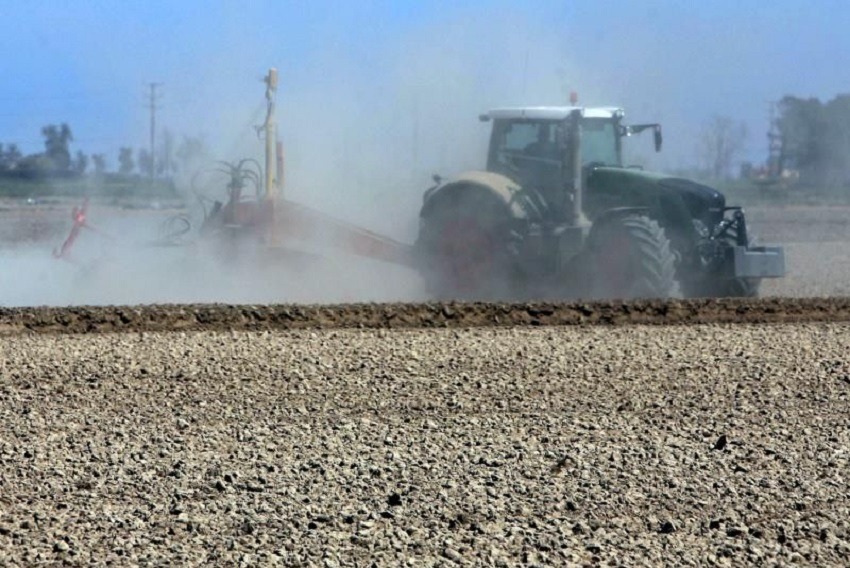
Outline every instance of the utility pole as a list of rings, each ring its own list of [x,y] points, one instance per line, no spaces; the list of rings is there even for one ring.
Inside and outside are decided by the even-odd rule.
[[[156,169],[155,164],[156,159],[155,154],[156,111],[158,110],[158,97],[161,95],[157,93],[157,88],[163,84],[153,82],[149,84],[149,96],[150,128],[150,184],[153,189]]]

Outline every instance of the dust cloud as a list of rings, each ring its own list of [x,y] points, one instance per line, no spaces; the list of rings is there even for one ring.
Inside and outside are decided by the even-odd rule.
[[[583,21],[579,16],[564,27],[545,21],[548,15],[505,3],[488,10],[451,6],[430,19],[372,33],[338,35],[340,23],[308,30],[309,41],[290,53],[285,37],[300,31],[285,27],[285,10],[252,7],[223,9],[221,27],[196,34],[189,19],[175,24],[172,35],[141,48],[136,65],[127,65],[126,49],[100,50],[96,59],[70,48],[79,72],[91,85],[114,84],[128,92],[153,79],[164,83],[160,123],[180,139],[183,135],[203,138],[208,154],[200,169],[216,168],[215,160],[261,159],[263,142],[256,133],[265,113],[262,78],[269,67],[277,67],[280,77],[277,101],[278,135],[285,148],[285,198],[404,243],[415,241],[422,195],[435,173],[447,176],[484,166],[488,126],[477,121],[479,113],[498,106],[564,104],[575,88],[582,104],[626,106],[630,122],[662,121],[666,133],[686,133],[685,123],[693,122],[693,81],[681,80],[692,68],[693,45],[677,57],[649,30],[634,30],[631,22],[612,19],[595,43],[598,53],[573,49]],[[59,262],[50,255],[69,231],[70,201],[45,212],[53,221],[51,233],[25,242],[0,230],[0,305],[127,304],[161,302],[311,302],[417,300],[425,297],[421,279],[413,270],[302,243],[292,245],[313,254],[308,262],[282,262],[261,255],[260,247],[246,247],[237,259],[222,257],[219,243],[206,241],[197,234],[204,214],[190,187],[193,172],[184,169],[178,178],[181,195],[194,224],[184,247],[152,247],[160,225],[173,211],[127,211],[94,201],[89,220],[114,238],[85,232],[74,251],[76,263]],[[664,155],[656,156],[646,135],[629,142],[630,161],[651,168],[686,143],[667,135]],[[147,140],[147,117],[140,109],[133,120],[114,118],[130,140]],[[227,178],[208,176],[199,189],[207,198],[225,200]],[[779,281],[768,287],[769,294],[797,295]],[[260,15],[278,19],[282,24],[253,27]],[[1,219],[14,219],[18,205],[9,205]],[[829,287],[819,282],[809,293],[827,293]],[[679,67],[657,65],[673,56]],[[703,88],[697,93],[704,101],[713,94]],[[768,242],[784,242],[782,233]],[[578,33],[564,37],[570,26]]]
[[[90,210],[90,218],[97,221],[97,231],[83,231],[67,259],[53,258],[51,246],[60,244],[63,239],[0,248],[2,306],[147,304],[151,303],[210,303],[343,302],[418,299],[419,278],[410,270],[365,259],[356,259],[332,254],[279,259],[268,254],[259,244],[246,242],[235,252],[218,241],[190,237],[180,246],[162,246],[155,240],[158,215],[128,215],[103,206]]]
[[[193,64],[184,76],[163,77],[168,98],[161,120],[175,133],[203,137],[209,157],[200,169],[215,169],[214,159],[232,161],[247,158],[262,159],[262,143],[255,128],[265,117],[264,88],[260,80],[267,67],[278,67],[280,76],[277,104],[278,135],[285,147],[285,198],[408,244],[415,240],[422,195],[433,173],[448,175],[483,166],[488,130],[476,117],[491,106],[563,103],[569,90],[564,76],[573,75],[556,36],[547,35],[522,13],[508,10],[486,16],[460,8],[444,18],[377,45],[340,45],[324,41],[306,58],[287,68],[264,46],[246,36],[235,54],[228,46],[205,49],[206,65]],[[189,187],[192,176],[182,172],[180,190],[194,224],[189,246],[176,248],[149,247],[167,213],[132,214],[118,209],[94,205],[88,218],[109,237],[85,231],[74,248],[75,263],[58,261],[49,256],[71,224],[57,212],[56,230],[49,241],[0,249],[2,305],[126,304],[161,302],[311,302],[413,300],[424,298],[422,282],[413,270],[324,248],[306,263],[294,264],[258,256],[258,250],[243,249],[238,260],[222,258],[218,246],[197,237],[203,213]],[[207,198],[226,200],[226,178],[206,175],[199,189]]]

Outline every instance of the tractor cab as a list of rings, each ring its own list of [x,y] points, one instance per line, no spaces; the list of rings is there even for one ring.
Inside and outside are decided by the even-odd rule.
[[[578,112],[581,131],[581,160],[583,166],[600,166],[623,167],[622,144],[623,139],[650,129],[654,132],[655,151],[660,151],[662,143],[661,125],[656,123],[632,125],[623,125],[624,110],[616,107],[603,107],[587,108],[572,106],[559,107],[539,107],[495,109],[481,116],[482,121],[493,121],[487,170],[500,173],[515,174],[525,166],[544,164],[559,167],[564,159],[569,160],[571,149],[567,146],[569,138],[569,118]]]
[[[599,167],[623,168],[624,164],[622,155],[623,139],[648,129],[653,129],[656,152],[661,148],[661,128],[659,124],[623,125],[624,110],[616,107],[585,108],[576,106],[558,107],[497,108],[481,116],[480,120],[493,122],[486,170],[514,179],[523,188],[534,191],[545,200],[549,211],[566,212],[566,217],[578,218],[581,202],[580,187],[586,184],[587,175]],[[583,185],[578,176],[586,181]]]

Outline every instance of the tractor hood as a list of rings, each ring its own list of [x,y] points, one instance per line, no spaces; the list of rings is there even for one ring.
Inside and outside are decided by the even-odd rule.
[[[720,192],[706,185],[690,180],[661,173],[621,167],[597,167],[588,173],[586,180],[586,207],[591,210],[600,208],[604,210],[613,206],[634,206],[653,207],[672,202],[682,203],[693,218],[703,219],[707,221],[722,216],[726,203],[725,196]]]

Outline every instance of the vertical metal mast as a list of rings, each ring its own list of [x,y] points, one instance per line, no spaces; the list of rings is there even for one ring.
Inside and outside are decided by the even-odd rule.
[[[271,68],[265,78],[266,88],[267,112],[266,119],[264,124],[265,138],[265,178],[264,182],[265,194],[265,199],[272,202],[275,198],[276,173],[276,126],[274,113],[275,111],[275,97],[278,81],[278,74],[276,68]]]

